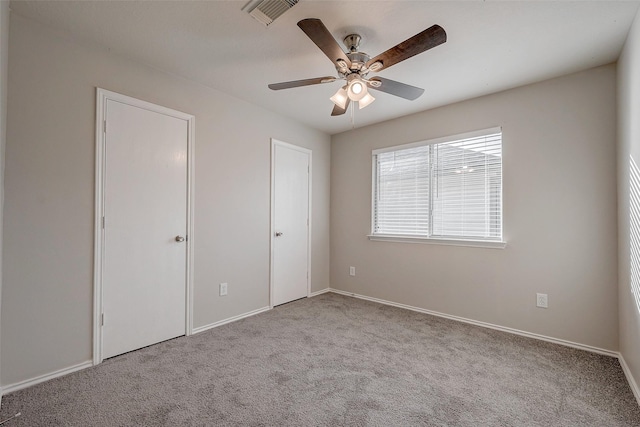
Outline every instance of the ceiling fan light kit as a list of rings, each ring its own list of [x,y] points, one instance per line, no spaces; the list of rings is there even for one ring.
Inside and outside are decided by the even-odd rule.
[[[371,94],[367,92],[364,97],[363,97],[358,101],[359,109],[360,109],[364,108],[372,103],[376,99]]]
[[[347,86],[343,86],[345,87],[340,88],[330,99],[334,104],[342,109],[346,110],[346,106],[348,98],[348,94],[346,90]]]
[[[339,77],[325,77],[270,84],[269,89],[276,90],[332,82],[336,80],[346,80],[347,84],[339,89],[330,99],[335,104],[331,116],[343,115],[351,102],[357,102],[360,109],[364,108],[372,103],[375,99],[369,92],[370,88],[409,100],[415,100],[423,93],[423,89],[380,77],[367,78],[368,73],[380,71],[416,55],[446,42],[446,33],[443,28],[438,25],[434,25],[371,59],[369,55],[358,50],[362,37],[357,34],[349,34],[342,40],[349,51],[345,53],[321,21],[315,18],[309,18],[298,21],[298,26],[323,52],[334,64]]]
[[[350,74],[346,77],[347,79],[348,85],[347,93],[350,100],[356,102],[361,100],[367,93],[367,86],[365,82],[359,74]]]
[[[368,91],[366,82],[357,74],[352,74],[347,77],[348,84],[339,89],[330,99],[337,106],[346,111],[347,100],[354,102],[358,102],[359,109],[364,108],[372,103],[376,99]]]

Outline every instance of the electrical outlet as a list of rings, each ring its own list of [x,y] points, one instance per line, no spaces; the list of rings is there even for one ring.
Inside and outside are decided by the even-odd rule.
[[[537,307],[542,308],[548,308],[548,296],[547,294],[537,293]]]
[[[354,276],[356,275],[355,271],[355,267],[351,266],[349,268],[349,274],[350,276]]]
[[[222,296],[226,296],[227,294],[228,288],[228,284],[226,283],[221,283],[219,286],[219,295]]]

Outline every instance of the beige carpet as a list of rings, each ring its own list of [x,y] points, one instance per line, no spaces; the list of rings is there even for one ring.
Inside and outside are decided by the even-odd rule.
[[[310,299],[303,299],[262,314],[189,337],[179,338],[110,359],[98,366],[7,395],[3,398],[0,420],[21,411],[22,416],[2,426],[285,426],[640,426],[640,411],[616,359],[339,295],[327,294]]]

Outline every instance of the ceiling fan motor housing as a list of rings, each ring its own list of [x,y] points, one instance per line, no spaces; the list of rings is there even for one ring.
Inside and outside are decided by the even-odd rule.
[[[362,39],[360,35],[356,34],[349,34],[342,40],[349,51],[345,54],[351,62],[350,68],[346,68],[339,62],[337,63],[336,68],[338,72],[344,76],[353,73],[357,73],[364,76],[368,71],[364,65],[370,60],[370,56],[363,52],[358,51],[360,43]]]
[[[351,53],[347,53],[347,56],[350,60],[352,64],[350,68],[352,72],[356,72],[365,71],[365,64],[370,60],[370,56],[365,53],[361,52],[355,52]]]

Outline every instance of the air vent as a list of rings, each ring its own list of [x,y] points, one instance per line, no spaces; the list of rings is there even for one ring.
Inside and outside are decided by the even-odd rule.
[[[299,0],[258,0],[249,2],[243,9],[255,19],[263,24],[263,25],[268,26],[284,13],[298,3]]]

